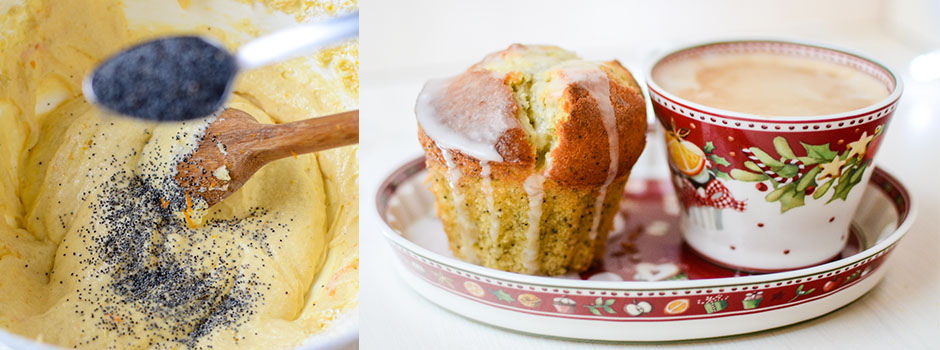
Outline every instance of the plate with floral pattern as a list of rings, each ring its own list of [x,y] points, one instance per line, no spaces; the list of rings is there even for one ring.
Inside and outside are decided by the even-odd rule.
[[[612,341],[666,341],[714,337],[753,332],[792,324],[831,312],[859,298],[876,285],[887,271],[884,265],[900,238],[908,231],[914,216],[911,198],[901,183],[883,169],[875,169],[849,230],[845,232],[848,243],[839,256],[828,262],[802,269],[762,274],[731,270],[711,263],[698,255],[682,241],[678,223],[679,208],[675,192],[668,178],[649,171],[635,171],[629,182],[604,256],[587,272],[552,277],[524,275],[495,270],[461,261],[450,253],[442,226],[433,213],[434,197],[424,185],[426,175],[423,157],[408,162],[391,173],[379,188],[376,203],[385,236],[396,254],[399,275],[416,291],[434,303],[469,318],[500,327],[530,333],[569,338]]]

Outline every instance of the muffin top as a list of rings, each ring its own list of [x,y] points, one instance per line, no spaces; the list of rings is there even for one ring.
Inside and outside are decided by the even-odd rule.
[[[645,145],[645,102],[640,88],[630,73],[617,61],[601,62],[581,60],[573,53],[554,46],[515,44],[504,50],[490,54],[455,77],[431,80],[424,87],[418,98],[415,109],[422,143],[428,151],[430,161],[446,164],[443,149],[465,173],[478,173],[481,161],[492,165],[494,177],[523,178],[536,170],[557,181],[570,185],[594,186],[609,182],[614,178],[627,175]]]

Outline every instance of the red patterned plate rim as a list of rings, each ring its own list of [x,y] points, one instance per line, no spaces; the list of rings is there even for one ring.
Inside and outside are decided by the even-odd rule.
[[[896,103],[900,97],[903,89],[901,78],[883,64],[860,53],[826,44],[803,41],[772,39],[742,39],[740,40],[727,40],[715,41],[694,45],[685,45],[669,50],[653,59],[652,63],[646,72],[646,82],[650,91],[675,104],[697,112],[707,114],[711,117],[728,119],[749,122],[772,122],[781,124],[832,121],[844,120],[873,114]],[[652,78],[652,73],[659,63],[674,56],[718,46],[744,46],[760,44],[810,48],[849,56],[872,64],[891,77],[895,86],[890,95],[877,103],[864,108],[841,113],[818,116],[781,116],[767,117],[754,114],[728,111],[695,103],[678,97],[662,89]]]
[[[389,198],[403,182],[425,169],[425,161],[423,155],[407,162],[389,174],[379,187],[376,194],[376,206],[382,226],[382,233],[387,239],[411,253],[452,269],[465,271],[486,278],[541,287],[562,288],[577,290],[614,291],[632,290],[639,291],[664,291],[709,288],[719,288],[780,282],[829,273],[867,261],[888,250],[903,237],[912,224],[916,215],[916,203],[902,183],[888,172],[879,167],[875,168],[868,186],[873,186],[890,198],[900,198],[893,202],[898,213],[898,226],[892,233],[872,246],[851,256],[812,267],[781,272],[735,277],[689,280],[665,281],[601,281],[579,280],[527,275],[501,271],[465,262],[433,252],[401,236],[386,220]]]

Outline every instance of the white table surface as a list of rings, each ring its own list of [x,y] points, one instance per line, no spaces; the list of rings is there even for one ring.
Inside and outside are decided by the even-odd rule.
[[[844,308],[810,321],[782,328],[746,335],[690,342],[663,344],[630,344],[635,347],[659,347],[692,346],[704,348],[773,348],[940,349],[940,185],[940,154],[940,82],[925,83],[914,81],[907,72],[907,63],[918,54],[917,50],[888,34],[874,30],[861,33],[832,33],[815,38],[871,53],[900,73],[906,84],[901,103],[889,128],[877,162],[905,183],[917,202],[919,214],[911,230],[890,257],[887,276],[870,293]],[[361,99],[362,122],[361,153],[361,285],[362,322],[360,345],[362,349],[595,349],[625,347],[621,344],[583,342],[554,339],[503,330],[461,317],[428,301],[407,286],[394,270],[395,257],[379,231],[374,203],[375,189],[389,171],[420,153],[412,109],[415,97],[426,78],[456,73],[480,57],[468,57],[466,62],[397,69],[364,70],[362,74]],[[588,49],[595,58],[617,57],[629,65],[632,57],[645,57],[646,53],[627,47],[612,44]],[[383,58],[364,54],[366,60]]]

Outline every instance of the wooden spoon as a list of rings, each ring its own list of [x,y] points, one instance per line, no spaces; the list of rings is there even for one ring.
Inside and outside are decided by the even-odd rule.
[[[177,164],[176,180],[189,196],[203,198],[211,207],[239,189],[256,171],[269,162],[287,157],[358,143],[358,110],[282,124],[261,124],[248,114],[238,109],[226,109],[208,127],[204,136],[194,152]]]

